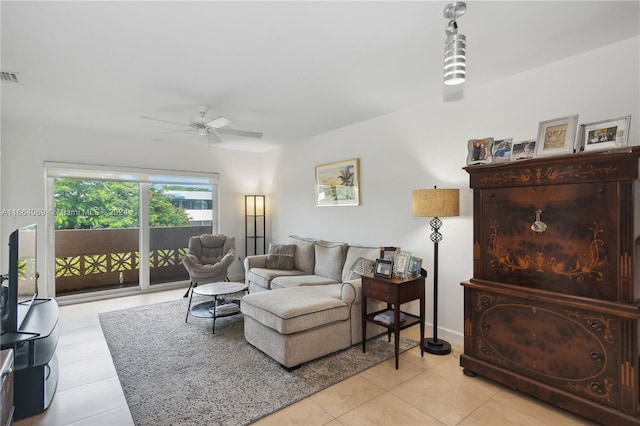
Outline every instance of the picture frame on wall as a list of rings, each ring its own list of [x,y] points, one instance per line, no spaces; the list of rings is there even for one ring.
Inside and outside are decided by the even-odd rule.
[[[376,259],[374,269],[374,276],[386,278],[392,278],[393,272],[393,262],[389,260],[383,259]]]
[[[576,134],[578,123],[578,114],[550,120],[543,121],[539,123],[538,135],[536,146],[536,157],[566,154],[574,152],[575,148]]]
[[[537,140],[533,139],[528,140],[515,142],[512,145],[512,149],[511,158],[515,160],[520,160],[527,159],[535,157],[535,149]]]
[[[415,276],[420,275],[421,271],[422,259],[417,257],[411,256],[408,263],[407,273]]]
[[[315,166],[315,190],[316,206],[320,207],[325,206],[359,206],[359,158],[347,160]]]
[[[578,140],[578,151],[595,151],[608,150],[617,148],[627,146],[628,142],[628,136],[631,116],[627,115],[622,117],[584,124],[580,125]]]
[[[487,164],[492,162],[492,153],[494,138],[492,137],[488,137],[481,139],[472,139],[468,141],[468,154],[466,163],[468,165]]]
[[[505,139],[495,140],[493,144],[492,153],[493,162],[496,163],[507,162],[511,161],[513,138]]]

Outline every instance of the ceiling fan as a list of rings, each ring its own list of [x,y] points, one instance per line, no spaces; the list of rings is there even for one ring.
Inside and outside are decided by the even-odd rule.
[[[259,132],[240,130],[228,127],[233,122],[229,118],[222,116],[215,118],[207,117],[208,107],[199,105],[196,109],[199,115],[191,118],[188,124],[181,123],[144,116],[141,118],[173,124],[188,127],[184,131],[190,132],[195,131],[200,136],[207,136],[210,147],[222,141],[218,135],[225,134],[251,138],[261,138],[263,133]]]

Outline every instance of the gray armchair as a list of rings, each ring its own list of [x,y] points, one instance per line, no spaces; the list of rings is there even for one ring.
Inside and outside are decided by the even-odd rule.
[[[204,235],[190,237],[187,252],[181,262],[188,271],[190,278],[190,285],[184,297],[188,297],[189,291],[200,283],[211,283],[215,282],[228,281],[227,270],[236,258],[236,241],[234,236],[227,236],[220,234],[202,234]]]

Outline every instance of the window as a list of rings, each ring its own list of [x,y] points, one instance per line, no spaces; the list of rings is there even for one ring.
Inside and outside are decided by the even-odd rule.
[[[47,226],[53,228],[54,240],[49,264],[54,265],[49,272],[48,292],[59,297],[86,297],[87,293],[124,291],[134,289],[144,290],[156,285],[188,280],[188,275],[180,261],[186,250],[189,236],[218,232],[218,175],[180,172],[99,167],[46,163],[49,210],[55,213],[48,218]]]

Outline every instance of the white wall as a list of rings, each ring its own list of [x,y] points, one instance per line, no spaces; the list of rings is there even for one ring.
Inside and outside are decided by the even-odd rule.
[[[639,54],[639,37],[628,40],[476,88],[465,90],[463,99],[455,102],[433,101],[306,140],[282,150],[265,154],[264,186],[271,203],[271,237],[274,242],[283,242],[289,234],[376,246],[399,246],[424,260],[423,266],[430,272],[427,282],[427,319],[432,320],[432,292],[433,250],[427,218],[413,218],[411,210],[411,190],[421,188],[459,188],[461,195],[460,217],[443,219],[443,240],[439,245],[439,316],[440,336],[461,343],[463,330],[463,290],[459,283],[472,277],[472,193],[468,186],[468,175],[464,170],[468,139],[491,137],[498,139],[513,137],[515,141],[536,138],[540,121],[578,114],[580,123],[592,122],[632,114],[629,145],[639,145],[638,123],[640,119]],[[314,165],[350,159],[360,158],[361,205],[357,207],[314,207]],[[469,82],[474,81],[470,66]]]
[[[238,254],[244,256],[244,195],[260,192],[260,158],[259,154],[220,149],[209,149],[207,145],[191,141],[169,142],[150,141],[113,134],[94,133],[77,129],[67,129],[2,122],[2,206],[5,210],[12,209],[45,209],[45,198],[44,161],[171,170],[220,173],[219,201],[220,209],[220,232],[236,236]],[[11,216],[3,215],[0,242],[7,242],[10,233],[17,227],[37,222],[39,228],[38,257],[45,260],[45,218],[36,216]],[[235,262],[229,272],[231,277],[238,278],[244,276],[240,262]],[[47,269],[39,265],[41,283],[48,282]],[[6,272],[8,268],[5,249],[2,253],[2,271]]]

